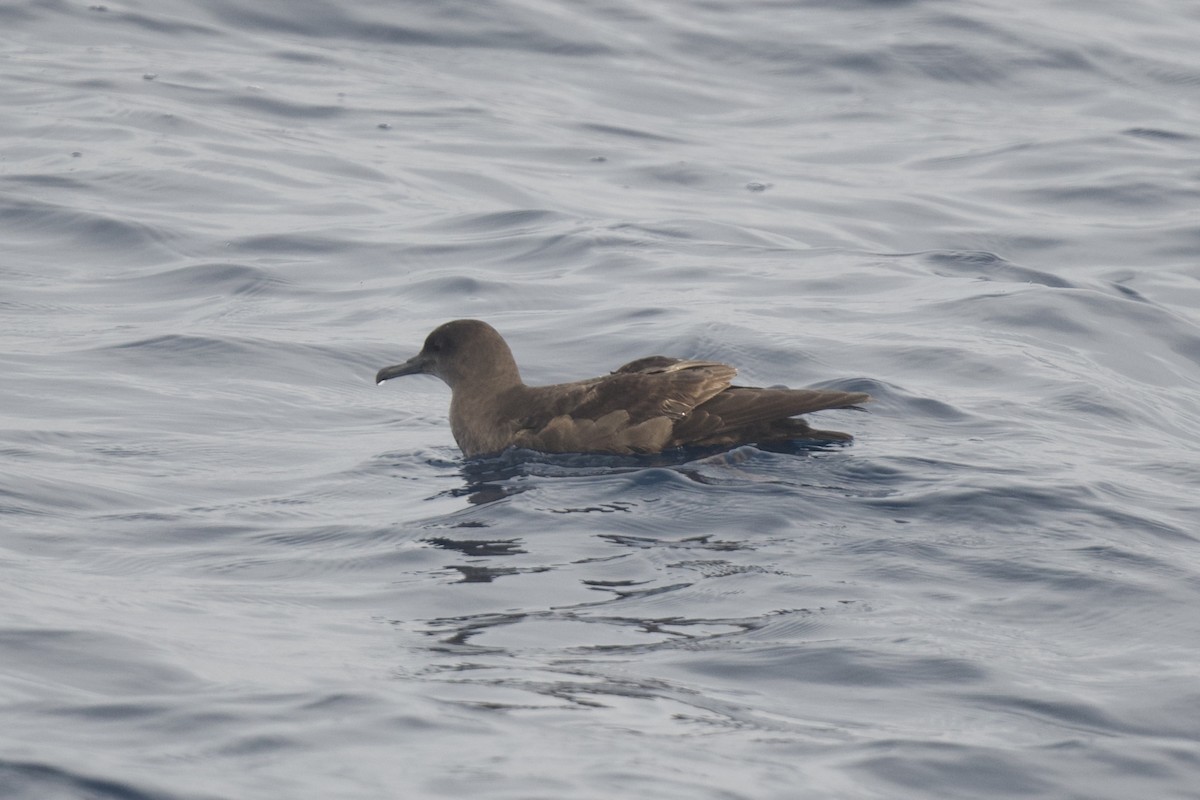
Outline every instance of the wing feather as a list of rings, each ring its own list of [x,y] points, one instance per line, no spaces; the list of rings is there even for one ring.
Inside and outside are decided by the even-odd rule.
[[[513,441],[519,446],[550,452],[601,452],[624,453],[652,452],[693,443],[711,443],[761,435],[769,437],[808,430],[799,419],[781,427],[779,421],[814,411],[852,406],[870,399],[866,394],[814,389],[769,389],[731,386],[737,369],[720,362],[649,356],[624,365],[608,375],[575,383],[528,388],[530,413],[517,423]]]
[[[870,396],[862,393],[812,389],[768,389],[748,387],[732,387],[699,406],[695,421],[677,426],[676,436],[689,439],[693,425],[698,435],[714,435],[752,427],[762,423],[827,409],[850,407],[868,401]]]

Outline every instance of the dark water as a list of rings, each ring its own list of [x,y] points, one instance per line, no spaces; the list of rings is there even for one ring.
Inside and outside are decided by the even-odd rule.
[[[1188,0],[1117,2],[573,3],[41,2],[0,6],[0,797],[11,798],[844,798],[1200,798],[1200,33],[1200,7]],[[813,422],[857,434],[852,447],[771,452],[750,448],[679,464],[530,458],[464,465],[445,422],[449,392],[430,377],[372,386],[375,369],[408,357],[438,322],[483,317],[506,333],[531,383],[587,377],[651,352],[731,361],[748,382],[870,391],[870,413],[823,412]]]

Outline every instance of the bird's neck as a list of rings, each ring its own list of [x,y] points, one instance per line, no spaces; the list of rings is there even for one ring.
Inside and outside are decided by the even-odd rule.
[[[521,382],[518,374],[514,379],[502,382],[486,382],[472,381],[467,387],[461,384],[453,388],[450,409],[450,425],[452,433],[461,450],[468,457],[497,453],[506,448],[515,429],[516,417],[512,411],[524,407],[523,396],[528,390]]]
[[[522,382],[519,370],[510,350],[501,342],[499,347],[481,349],[453,362],[454,372],[441,375],[452,391],[450,418],[452,432],[461,449],[468,457],[498,453],[507,446],[512,432],[513,421],[524,405],[522,397],[528,390]]]

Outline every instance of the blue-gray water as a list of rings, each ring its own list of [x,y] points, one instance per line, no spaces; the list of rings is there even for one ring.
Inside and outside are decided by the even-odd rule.
[[[815,2],[492,2],[39,0],[0,6],[0,797],[28,799],[293,798],[734,799],[1200,798],[1200,21],[1194,0]],[[857,434],[853,446],[782,453],[743,448],[722,459],[658,465],[533,459],[464,465],[446,425],[448,390],[427,376],[373,386],[374,370],[412,355],[433,326],[456,317],[486,318],[508,336],[530,383],[581,379],[650,353],[730,361],[745,382],[869,390],[869,413],[823,412],[812,422]]]

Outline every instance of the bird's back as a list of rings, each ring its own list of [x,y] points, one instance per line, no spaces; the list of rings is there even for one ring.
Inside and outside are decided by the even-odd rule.
[[[525,388],[522,403],[526,411],[521,415],[512,436],[514,445],[546,452],[598,452],[620,454],[653,453],[686,446],[730,446],[750,442],[801,438],[850,439],[845,433],[812,430],[801,420],[789,419],[795,415],[823,409],[850,406],[870,399],[865,394],[820,390],[763,389],[731,386],[736,369],[724,363],[651,356],[628,363],[608,375],[574,383]]]

